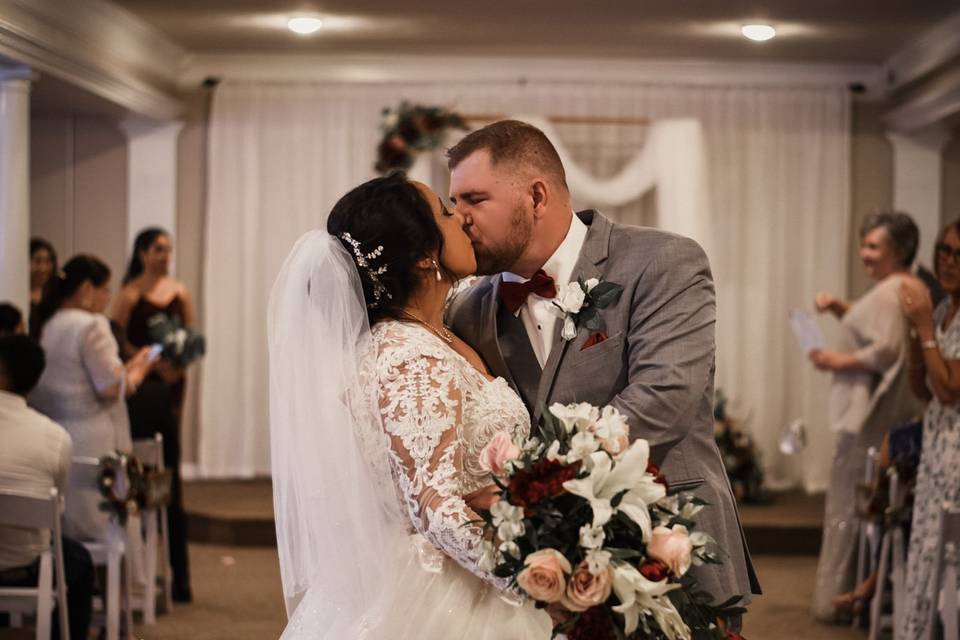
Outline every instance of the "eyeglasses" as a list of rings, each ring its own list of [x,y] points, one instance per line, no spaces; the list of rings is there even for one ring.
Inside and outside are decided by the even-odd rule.
[[[955,262],[960,263],[960,248],[954,248],[946,244],[939,244],[935,246],[937,257],[943,261],[951,257]]]

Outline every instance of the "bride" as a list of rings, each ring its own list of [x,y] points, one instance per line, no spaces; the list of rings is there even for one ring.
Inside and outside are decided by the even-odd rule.
[[[529,413],[503,379],[491,377],[477,354],[443,325],[444,304],[452,284],[476,271],[475,257],[461,217],[447,209],[429,187],[395,175],[366,182],[343,197],[330,212],[326,231],[310,231],[297,242],[275,282],[269,307],[271,451],[280,564],[289,621],[283,639],[498,640],[545,640],[551,636],[551,618],[483,568],[482,536],[475,510],[490,506],[494,488],[478,461],[480,451],[499,429],[523,437],[529,432]]]

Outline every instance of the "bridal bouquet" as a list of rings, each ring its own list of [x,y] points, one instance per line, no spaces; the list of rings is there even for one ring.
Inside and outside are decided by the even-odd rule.
[[[627,420],[613,407],[598,408],[585,403],[570,405],[553,404],[543,415],[539,436],[517,443],[504,432],[497,433],[482,452],[480,462],[500,489],[500,499],[487,511],[479,511],[486,532],[482,568],[508,580],[542,607],[549,607],[557,624],[553,635],[565,634],[569,640],[602,640],[689,639],[693,629],[710,631],[717,639],[728,638],[715,624],[716,617],[742,613],[734,598],[720,605],[710,605],[710,596],[699,590],[689,570],[692,565],[721,562],[708,547],[714,543],[708,535],[695,531],[694,517],[706,504],[692,494],[670,492],[667,481],[649,459],[649,445],[644,439],[629,443]]]

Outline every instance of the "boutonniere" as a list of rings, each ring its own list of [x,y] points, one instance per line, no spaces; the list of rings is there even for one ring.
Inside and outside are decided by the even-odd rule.
[[[602,320],[598,311],[618,302],[623,290],[623,286],[610,282],[602,282],[596,278],[584,279],[580,276],[577,281],[558,286],[557,297],[553,301],[555,312],[563,318],[562,336],[564,340],[572,340],[576,335],[578,328],[583,327],[592,331],[599,331],[602,327]]]

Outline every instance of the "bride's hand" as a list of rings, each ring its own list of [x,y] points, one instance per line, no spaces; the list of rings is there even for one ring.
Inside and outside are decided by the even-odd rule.
[[[468,506],[475,511],[480,510],[489,510],[493,504],[499,501],[500,497],[500,489],[495,485],[489,485],[468,494],[463,497]]]

